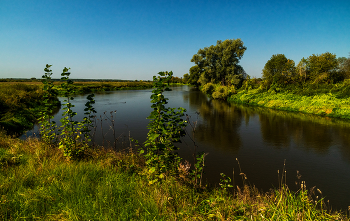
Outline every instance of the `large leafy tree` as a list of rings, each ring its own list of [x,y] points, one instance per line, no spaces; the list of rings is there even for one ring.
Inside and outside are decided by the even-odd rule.
[[[277,55],[272,55],[272,56],[267,62],[264,67],[262,71],[263,78],[273,81],[277,81],[282,79],[289,79],[295,76],[296,71],[295,68],[295,63],[292,59],[287,59],[285,55],[283,54],[275,54]]]
[[[338,66],[337,68],[339,73],[343,74],[344,78],[349,79],[350,77],[350,55],[349,58],[341,57],[340,56],[337,60],[338,62]]]
[[[318,55],[313,54],[306,59],[306,72],[310,80],[316,80],[320,78],[326,78],[333,74],[331,72],[335,72],[338,66],[338,61],[335,54],[334,54],[328,52]]]
[[[199,85],[199,83],[203,85],[210,82],[215,83],[220,83],[224,85],[229,84],[234,84],[238,85],[241,81],[241,80],[245,78],[246,74],[243,68],[239,64],[241,58],[242,58],[246,48],[241,40],[241,39],[228,39],[224,41],[219,40],[216,45],[212,45],[203,49],[199,49],[197,53],[192,57],[191,61],[196,64],[190,68],[190,83]]]

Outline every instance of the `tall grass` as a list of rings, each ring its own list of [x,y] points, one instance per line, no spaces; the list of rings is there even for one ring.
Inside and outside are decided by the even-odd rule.
[[[168,177],[161,182],[149,186],[145,176],[138,175],[145,169],[145,163],[142,156],[132,151],[117,152],[113,150],[101,149],[89,149],[85,159],[78,161],[67,161],[62,152],[55,148],[49,148],[36,139],[19,140],[0,134],[0,220],[32,220],[36,219],[51,220],[347,220],[344,214],[329,211],[324,207],[319,206],[321,201],[315,204],[306,190],[295,193],[285,187],[263,194],[253,187],[237,187],[232,191],[216,188],[204,188],[197,189],[172,177]]]
[[[39,110],[42,103],[43,92],[39,86],[35,85],[18,83],[14,84],[1,83],[0,92],[0,127],[5,128],[8,132],[12,134],[17,133],[19,134],[23,131],[32,127],[34,123],[38,116],[37,114]]]

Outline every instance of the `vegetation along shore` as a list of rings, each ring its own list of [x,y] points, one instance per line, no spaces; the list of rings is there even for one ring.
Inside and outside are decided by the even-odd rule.
[[[37,120],[44,105],[43,100],[44,91],[43,90],[44,85],[41,80],[34,78],[30,79],[0,79],[0,128],[5,128],[9,134],[18,135],[22,134],[26,130],[31,129]],[[152,81],[110,81],[101,80],[87,81],[76,79],[73,86],[73,94],[81,94],[97,92],[121,90],[134,90],[152,88]],[[57,94],[53,94],[51,102],[53,102],[58,109],[60,107],[60,103],[57,97],[64,95],[61,85],[64,82],[60,79],[52,80],[53,89]],[[167,82],[173,85],[182,84],[182,79],[177,77],[173,77]]]
[[[240,60],[247,48],[245,47],[240,39],[231,39],[233,40],[218,41],[217,44],[198,50],[198,53],[194,55],[191,61],[196,64],[190,68],[189,74],[184,74],[184,81],[189,83],[198,87],[211,98],[225,100],[231,102],[277,109],[346,119],[350,119],[350,58],[338,57],[334,54],[328,52],[318,55],[313,54],[307,58],[303,58],[296,66],[294,61],[288,58],[283,54],[278,54],[272,55],[271,59],[267,61],[262,72],[262,78],[251,78],[239,64]]]
[[[265,193],[260,192],[253,186],[248,185],[244,171],[240,171],[241,180],[232,180],[230,175],[222,174],[219,186],[210,188],[201,180],[205,167],[205,153],[194,153],[195,160],[192,166],[176,154],[176,144],[185,134],[184,129],[190,122],[184,118],[185,109],[166,107],[167,99],[162,93],[167,90],[167,81],[171,79],[172,72],[161,72],[153,78],[153,89],[151,99],[153,111],[149,114],[148,134],[146,142],[140,144],[130,137],[129,144],[124,147],[124,151],[117,151],[112,148],[91,146],[92,119],[95,112],[93,94],[88,94],[85,106],[85,118],[80,122],[74,121],[74,107],[70,102],[74,93],[74,82],[70,81],[68,69],[63,68],[61,92],[65,98],[63,105],[65,109],[61,120],[62,126],[58,127],[52,119],[55,103],[50,102],[57,92],[51,78],[50,64],[45,69],[43,90],[35,89],[41,94],[34,98],[43,100],[40,119],[40,139],[30,138],[23,140],[6,135],[2,130],[0,134],[0,216],[2,220],[34,219],[53,220],[348,220],[346,212],[333,211],[326,201],[321,197],[319,189],[307,189],[301,180],[298,184],[301,188],[295,193],[286,186],[286,173],[281,170],[279,187]],[[32,90],[23,91],[24,96]]]

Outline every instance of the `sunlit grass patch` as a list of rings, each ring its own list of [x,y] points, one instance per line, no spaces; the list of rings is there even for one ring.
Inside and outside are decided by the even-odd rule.
[[[228,100],[230,102],[247,104],[255,106],[267,107],[277,109],[300,112],[325,116],[342,118],[346,119],[350,119],[350,103],[348,98],[337,98],[337,96],[333,94],[324,94],[309,96],[303,96],[286,92],[274,93],[267,92],[255,93],[247,93],[246,91],[242,91],[238,93],[231,96]]]

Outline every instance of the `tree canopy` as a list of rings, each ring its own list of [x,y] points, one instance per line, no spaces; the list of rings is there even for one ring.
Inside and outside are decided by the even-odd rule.
[[[267,62],[264,67],[262,74],[263,74],[263,78],[270,80],[276,80],[281,79],[282,76],[290,78],[294,76],[295,74],[295,63],[292,59],[287,59],[284,54],[275,54],[277,55],[272,55],[272,57]]]
[[[216,45],[212,45],[203,49],[199,49],[197,53],[192,57],[191,61],[196,64],[190,68],[189,82],[192,84],[200,85],[199,84],[203,85],[210,82],[213,83],[220,83],[224,85],[229,84],[239,85],[244,77],[245,79],[246,74],[243,68],[239,64],[240,59],[242,58],[246,48],[241,40],[241,39],[228,39],[224,41],[218,40]]]
[[[338,63],[338,72],[341,72],[344,76],[344,78],[348,79],[350,78],[350,55],[349,58],[341,57],[340,57],[337,59]]]
[[[310,56],[306,59],[306,70],[307,74],[310,79],[311,80],[315,80],[316,78],[323,77],[320,75],[325,75],[329,74],[333,71],[335,71],[338,66],[338,61],[335,54],[334,54],[327,52],[320,55],[316,55],[314,54]]]

